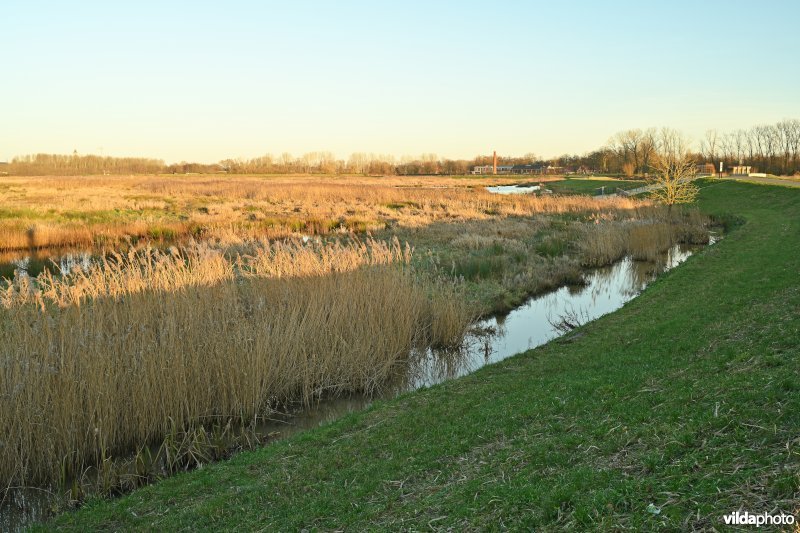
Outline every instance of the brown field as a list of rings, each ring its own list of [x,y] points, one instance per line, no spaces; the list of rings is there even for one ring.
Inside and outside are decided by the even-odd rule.
[[[642,203],[629,199],[596,200],[586,197],[559,198],[522,195],[504,196],[489,193],[482,188],[489,185],[532,181],[508,176],[490,178],[396,177],[289,177],[223,176],[155,176],[91,177],[4,177],[0,182],[0,250],[77,246],[115,246],[131,239],[173,241],[182,237],[217,238],[224,236],[281,238],[294,234],[320,234],[374,231],[390,227],[419,227],[438,221],[482,220],[500,216],[545,214],[594,210],[629,209]],[[536,176],[537,181],[557,178]]]

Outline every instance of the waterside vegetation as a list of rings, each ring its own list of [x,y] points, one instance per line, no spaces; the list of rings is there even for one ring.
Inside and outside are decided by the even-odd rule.
[[[733,229],[724,239],[659,280],[623,309],[582,327],[564,339],[485,368],[469,376],[374,405],[324,427],[145,488],[117,500],[92,502],[77,512],[64,514],[49,526],[71,530],[140,528],[287,529],[483,529],[501,525],[513,529],[676,530],[721,528],[721,517],[735,509],[793,513],[800,511],[800,455],[796,429],[800,424],[800,394],[795,377],[800,370],[800,297],[796,277],[800,262],[800,190],[734,183],[716,183],[701,189],[700,208]]]

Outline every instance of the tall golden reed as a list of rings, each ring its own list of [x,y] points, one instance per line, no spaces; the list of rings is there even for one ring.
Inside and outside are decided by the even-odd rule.
[[[629,254],[635,260],[656,261],[670,248],[678,243],[691,244],[704,244],[709,242],[709,220],[694,210],[678,213],[670,213],[665,209],[657,207],[636,210],[637,218],[586,225],[582,227],[578,241],[578,247],[582,265],[593,267],[609,265]]]
[[[324,393],[376,390],[415,351],[434,344],[446,345],[459,342],[473,316],[450,286],[423,284],[407,266],[411,251],[397,243],[368,242],[345,244],[262,243],[250,246],[249,255],[228,258],[218,250],[199,246],[188,252],[140,250],[63,277],[18,278],[3,290],[0,301],[0,481],[5,486],[52,482],[112,456],[124,455],[144,444],[157,443],[176,427],[232,418],[245,422],[265,412],[275,402],[312,399]]]

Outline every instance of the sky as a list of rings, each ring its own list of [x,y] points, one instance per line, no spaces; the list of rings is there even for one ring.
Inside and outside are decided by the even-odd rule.
[[[496,150],[503,155],[583,153],[605,144],[611,135],[623,129],[670,126],[699,141],[706,129],[731,130],[800,116],[800,73],[796,24],[800,17],[799,1],[502,1],[240,1],[67,1],[0,0],[0,161],[28,153],[71,153],[153,157],[171,161],[215,162],[225,158],[328,150],[343,159],[353,152],[387,153],[397,156],[432,153],[451,158],[469,158]]]

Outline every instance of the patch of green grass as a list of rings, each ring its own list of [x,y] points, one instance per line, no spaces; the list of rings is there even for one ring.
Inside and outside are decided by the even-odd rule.
[[[500,277],[506,271],[507,261],[505,258],[494,256],[485,256],[471,255],[455,263],[453,273],[457,277],[462,277],[466,280],[470,281]]]
[[[392,202],[384,204],[387,208],[395,210],[400,210],[405,207],[420,208],[418,203],[409,201],[403,202]]]
[[[124,195],[123,198],[130,201],[166,201],[162,196],[151,194],[134,194],[132,195]]]
[[[569,247],[569,242],[560,236],[555,235],[546,237],[536,245],[535,250],[537,254],[547,257],[557,257],[565,254]]]
[[[48,213],[29,208],[6,208],[0,207],[0,219],[21,219],[28,220],[47,219],[51,218]]]
[[[142,489],[113,501],[95,501],[44,526],[72,530],[156,529],[161,530],[437,529],[658,530],[721,529],[721,515],[735,510],[796,512],[800,498],[800,441],[800,391],[796,385],[800,367],[800,190],[733,183],[704,184],[699,205],[710,214],[734,213],[746,220],[721,242],[694,256],[679,268],[667,273],[621,310],[582,327],[571,336],[485,368],[469,376],[374,405],[325,426]]]
[[[17,266],[11,263],[0,262],[0,280],[10,280],[14,278],[15,273]],[[0,283],[0,287],[3,287],[2,283]]]
[[[571,179],[570,178],[560,181],[549,182],[545,184],[547,188],[558,194],[568,194],[595,195],[600,194],[601,187],[605,187],[605,194],[609,194],[613,193],[618,189],[627,190],[636,188],[645,185],[645,181],[631,180]]]
[[[156,240],[171,241],[175,240],[178,235],[175,229],[171,228],[157,226],[149,228],[147,232],[149,237]]]
[[[436,222],[422,229],[395,227],[378,234],[379,239],[396,237],[400,242],[412,242],[415,250],[412,260],[415,269],[436,274],[461,277],[465,280],[465,296],[478,313],[485,316],[507,312],[522,303],[530,296],[569,283],[580,283],[582,275],[569,243],[575,239],[573,222],[585,220],[585,214],[578,215],[566,214],[531,218],[521,217],[508,219],[509,225],[487,226],[482,221],[472,221],[464,223]],[[549,253],[541,253],[543,248],[537,251],[542,242],[551,240]]]
[[[718,213],[711,216],[712,225],[722,228],[724,232],[729,232],[735,229],[745,223],[746,219],[738,215],[731,213]]]
[[[177,213],[154,208],[140,209],[124,209],[90,210],[85,211],[69,210],[60,211],[55,209],[44,209],[40,210],[28,208],[0,208],[0,219],[11,219],[29,221],[51,222],[55,223],[78,222],[87,224],[122,223],[148,218],[156,220],[179,220],[182,215]]]

